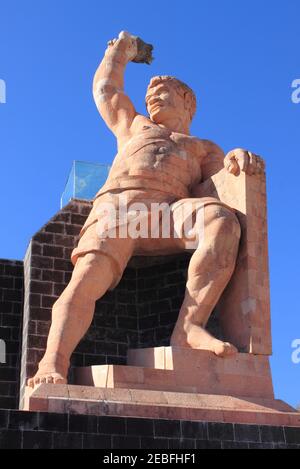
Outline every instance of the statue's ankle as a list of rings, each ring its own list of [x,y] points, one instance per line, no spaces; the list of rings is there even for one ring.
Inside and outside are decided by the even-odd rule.
[[[48,373],[49,372],[54,372],[64,375],[62,376],[67,376],[70,363],[69,359],[68,359],[61,354],[57,353],[47,353],[47,351],[45,355],[39,364],[39,371],[42,372]]]

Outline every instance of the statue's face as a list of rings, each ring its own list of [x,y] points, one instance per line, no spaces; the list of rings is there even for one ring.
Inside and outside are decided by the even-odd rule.
[[[158,124],[164,124],[165,121],[175,116],[179,116],[183,114],[183,117],[186,117],[187,110],[185,108],[185,101],[183,97],[177,92],[175,86],[166,82],[163,82],[150,89],[148,93],[146,98],[147,110],[152,121]]]

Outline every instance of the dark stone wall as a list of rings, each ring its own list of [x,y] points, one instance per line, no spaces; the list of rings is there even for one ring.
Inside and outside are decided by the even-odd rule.
[[[22,326],[23,290],[23,262],[11,260],[6,260],[0,259],[0,340],[3,341],[1,347],[5,344],[6,354],[5,363],[0,363],[0,408],[9,408],[14,409],[18,407],[19,381],[20,359],[20,338]]]
[[[202,449],[300,449],[300,428],[278,427],[183,421],[105,417],[13,411],[0,410],[0,449],[110,449],[187,449],[191,450]]]
[[[71,251],[76,243],[76,239],[91,207],[90,203],[80,203],[75,201],[59,212],[36,233],[31,240],[24,259],[24,284],[25,288],[24,299],[22,350],[20,400],[22,402],[26,382],[35,372],[38,364],[44,352],[51,319],[51,307],[69,280],[72,272],[72,266],[70,260]]]

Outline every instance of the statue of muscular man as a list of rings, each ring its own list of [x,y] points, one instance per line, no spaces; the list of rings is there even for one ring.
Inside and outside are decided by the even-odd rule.
[[[132,255],[150,255],[175,254],[190,249],[185,236],[153,237],[140,238],[115,236],[102,236],[98,229],[102,206],[108,203],[117,206],[120,197],[126,196],[129,203],[143,203],[148,207],[153,203],[166,203],[170,209],[171,226],[184,222],[182,207],[191,206],[191,213],[201,206],[203,211],[203,238],[193,250],[188,270],[185,295],[171,339],[171,345],[175,346],[209,350],[221,358],[237,353],[234,345],[217,339],[208,333],[205,327],[214,308],[231,277],[235,267],[241,232],[240,226],[234,211],[219,200],[211,197],[199,198],[196,191],[199,184],[224,167],[233,174],[243,170],[251,174],[259,171],[262,161],[256,155],[241,149],[232,150],[225,158],[221,149],[211,141],[199,139],[190,135],[190,125],[196,109],[196,99],[192,90],[182,82],[170,76],[157,76],[151,80],[146,97],[146,105],[149,116],[139,115],[130,99],[124,92],[124,73],[127,63],[138,60],[140,39],[122,31],[117,39],[110,41],[104,57],[95,75],[93,90],[95,101],[100,114],[117,139],[118,151],[107,180],[96,196],[90,215],[81,231],[79,243],[72,253],[74,269],[70,282],[53,306],[52,321],[45,354],[39,365],[38,372],[28,383],[31,388],[40,383],[66,383],[71,354],[87,331],[92,321],[96,301],[117,285]]]

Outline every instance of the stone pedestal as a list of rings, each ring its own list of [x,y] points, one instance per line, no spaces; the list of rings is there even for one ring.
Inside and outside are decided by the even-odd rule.
[[[61,414],[45,412],[29,412],[0,410],[0,449],[104,449],[109,450],[142,449],[158,453],[165,450],[187,450],[218,449],[300,449],[300,427],[282,426],[235,424],[220,422],[209,422],[185,420],[177,420],[170,417],[163,419],[101,416],[70,413]],[[197,451],[197,455],[201,459],[202,455]]]
[[[224,359],[216,357],[212,352],[169,347],[160,347],[137,350],[130,350],[128,354],[128,365],[103,365],[79,368],[75,371],[75,381],[77,385],[56,385],[42,384],[34,390],[27,388],[25,406],[27,410],[77,414],[118,416],[123,417],[171,419],[198,421],[212,421],[251,424],[300,426],[300,414],[286,404],[274,398],[269,362],[267,357],[248,354],[239,354],[234,357]]]
[[[300,427],[300,414],[282,401],[272,399],[250,398],[238,398],[222,395],[172,392],[130,388],[127,382],[127,388],[118,388],[65,385],[40,384],[32,393],[30,389],[25,399],[25,409],[31,411],[38,411],[54,413],[61,413],[118,417],[127,417],[194,421],[279,426]]]

